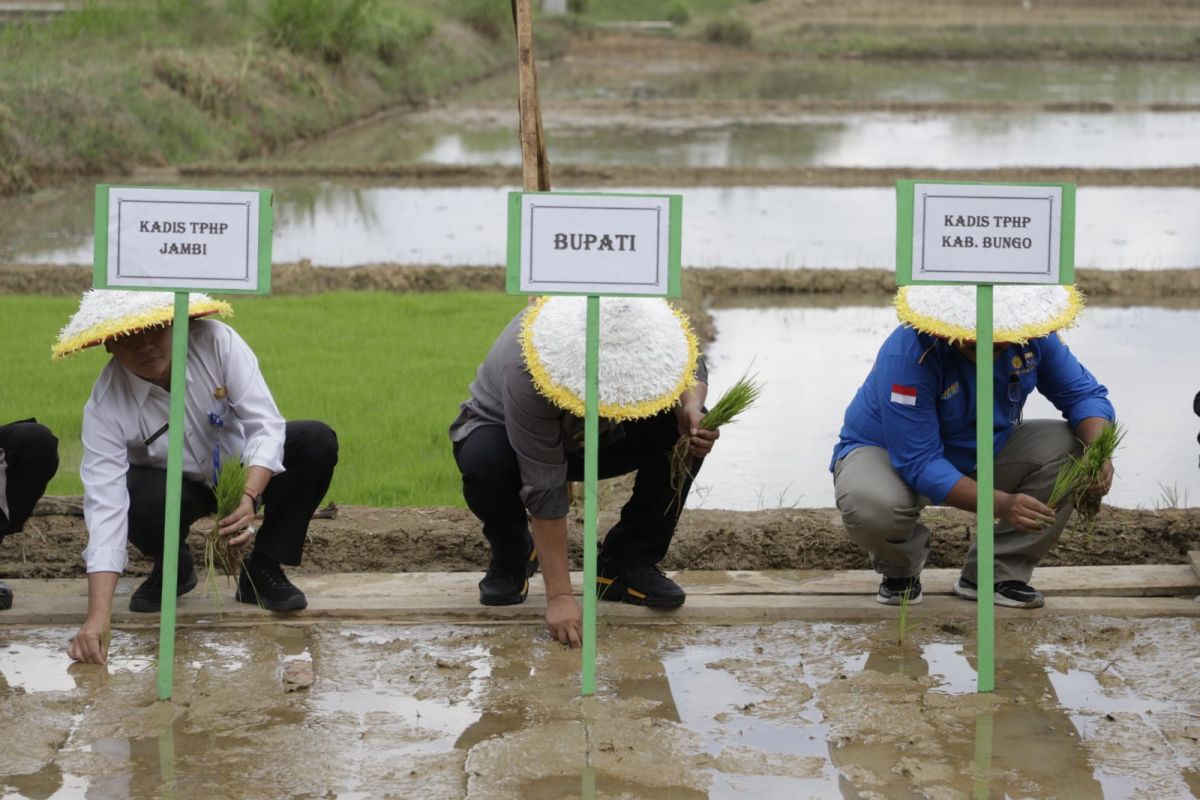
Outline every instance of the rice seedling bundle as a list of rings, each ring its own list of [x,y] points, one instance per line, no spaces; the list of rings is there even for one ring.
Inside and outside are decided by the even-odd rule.
[[[217,566],[228,576],[234,576],[244,560],[238,550],[229,546],[229,537],[220,535],[220,520],[232,513],[240,504],[245,490],[247,469],[237,458],[228,458],[221,464],[217,482],[213,489],[216,502],[215,520],[205,539],[205,587],[219,599],[219,588],[217,584]]]
[[[1106,428],[1084,451],[1081,457],[1070,456],[1058,472],[1048,503],[1051,508],[1057,509],[1065,502],[1071,502],[1084,523],[1090,524],[1099,511],[1101,498],[1088,494],[1088,489],[1102,478],[1105,463],[1111,459],[1123,440],[1126,430],[1121,424],[1115,423]]]
[[[714,430],[732,422],[755,403],[761,394],[763,385],[747,373],[728,389],[703,417],[700,422],[700,428]],[[690,436],[685,434],[676,442],[670,457],[671,485],[676,493],[676,504],[683,504],[683,488],[692,475],[691,470],[692,458],[689,453]]]

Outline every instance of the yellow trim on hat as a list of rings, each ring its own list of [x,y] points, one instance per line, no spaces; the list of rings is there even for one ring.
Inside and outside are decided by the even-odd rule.
[[[107,320],[88,329],[67,340],[55,343],[52,347],[52,360],[58,360],[87,348],[101,344],[113,339],[142,332],[151,328],[163,326],[172,323],[174,316],[174,307],[170,304],[158,309],[113,320]],[[216,314],[227,317],[233,314],[232,307],[224,301],[214,300],[204,301],[199,300],[190,302],[188,314],[190,319]]]
[[[687,361],[679,382],[674,389],[660,396],[636,403],[622,405],[601,403],[598,412],[599,416],[610,421],[620,422],[651,417],[675,404],[683,392],[695,385],[695,371],[699,356],[699,343],[688,319],[680,310],[668,304],[679,323],[687,342],[688,350]],[[544,296],[537,299],[524,313],[519,334],[519,338],[526,367],[531,376],[535,389],[555,406],[582,418],[587,413],[585,400],[568,388],[554,383],[533,344],[533,323],[544,306],[552,298]]]
[[[994,329],[993,341],[998,343],[1025,344],[1030,340],[1043,337],[1070,326],[1084,307],[1084,297],[1074,285],[1064,286],[1068,294],[1068,304],[1060,314],[1050,319],[1028,323],[1014,329]],[[901,322],[921,332],[943,338],[953,344],[959,342],[974,342],[978,336],[975,327],[966,328],[913,310],[908,301],[908,286],[903,286],[898,290],[893,302]]]

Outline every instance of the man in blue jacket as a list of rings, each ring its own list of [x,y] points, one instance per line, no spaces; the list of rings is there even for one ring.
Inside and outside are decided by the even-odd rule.
[[[1028,584],[1034,568],[1058,541],[1072,511],[1069,501],[1054,510],[1046,504],[1060,466],[1094,440],[1116,418],[1106,390],[1077,360],[1055,332],[1072,324],[1083,302],[1072,286],[997,286],[995,292],[994,348],[992,354],[975,353],[975,289],[967,286],[915,286],[901,289],[895,301],[902,324],[885,340],[872,370],[848,407],[832,461],[837,505],[851,539],[869,552],[872,565],[883,577],[876,599],[884,604],[917,603],[922,599],[920,574],[930,550],[928,529],[918,520],[925,505],[946,505],[976,511],[976,358],[985,357],[994,361],[994,512],[999,521],[994,536],[996,604],[1030,609],[1044,605],[1044,596]],[[1062,412],[1064,420],[1022,420],[1024,402],[1036,388]],[[953,592],[968,599],[976,599],[976,549],[973,544]],[[1107,462],[1103,476],[1088,492],[1103,497],[1111,486],[1112,466]]]

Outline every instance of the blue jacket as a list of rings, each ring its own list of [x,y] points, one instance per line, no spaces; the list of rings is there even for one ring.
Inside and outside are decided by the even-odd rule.
[[[946,341],[901,325],[885,340],[870,374],[848,407],[831,464],[831,470],[841,458],[860,446],[875,446],[887,449],[892,464],[906,484],[936,504],[943,501],[957,481],[976,470],[976,366]],[[1055,334],[1021,345],[1009,345],[994,362],[994,453],[1004,446],[1027,398],[1035,388],[1051,401],[1074,429],[1085,417],[1116,419],[1106,391]]]

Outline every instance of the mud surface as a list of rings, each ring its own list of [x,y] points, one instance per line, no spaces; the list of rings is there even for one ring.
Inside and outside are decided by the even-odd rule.
[[[921,619],[899,640],[895,622],[859,626],[792,623],[730,627],[599,626],[596,696],[579,698],[579,654],[554,645],[535,626],[264,626],[231,630],[195,628],[178,632],[173,702],[155,703],[155,631],[116,632],[109,667],[66,666],[67,629],[0,630],[0,717],[21,733],[0,749],[0,796],[120,798],[137,796],[540,798],[917,797],[1185,797],[1196,791],[1200,749],[1200,708],[1191,671],[1178,667],[1200,659],[1200,624],[1193,620],[1044,619],[997,625],[996,693],[975,695],[973,629]]]
[[[300,572],[375,572],[480,571],[487,567],[489,551],[477,520],[468,510],[456,508],[374,508],[343,505],[334,520],[314,519]],[[748,512],[690,509],[685,511],[663,567],[667,569],[868,569],[866,555],[848,540],[835,509],[776,509]],[[1188,550],[1200,550],[1200,508],[1145,511],[1105,507],[1091,532],[1072,523],[1043,566],[1186,563]],[[88,540],[82,517],[71,514],[33,516],[23,533],[9,537],[0,546],[0,576],[19,578],[83,577],[85,568],[79,555]],[[974,531],[974,516],[953,509],[928,509],[921,519],[933,530],[930,567],[961,566]],[[626,496],[616,482],[603,482],[599,526],[601,534],[616,521],[616,505]],[[581,569],[582,516],[577,509],[571,524],[571,558],[575,569]],[[147,574],[152,564],[130,547],[130,574]],[[198,564],[202,562],[200,522],[189,539]]]

